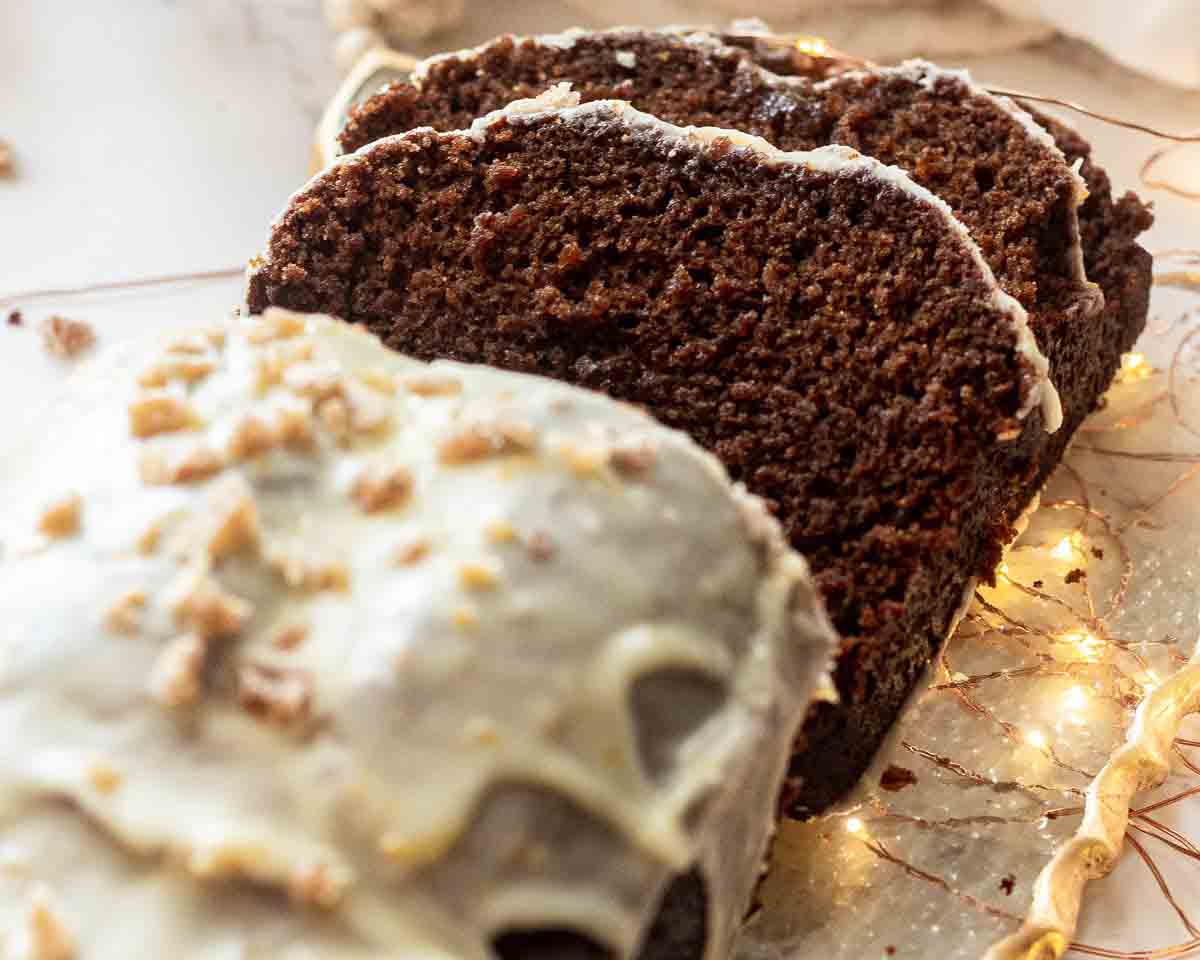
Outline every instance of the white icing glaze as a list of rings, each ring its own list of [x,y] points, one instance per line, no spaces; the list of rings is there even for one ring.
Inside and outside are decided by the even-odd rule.
[[[1028,322],[1028,316],[1022,305],[999,286],[978,245],[945,201],[911,179],[900,167],[885,164],[845,146],[827,146],[811,151],[783,152],[762,138],[739,131],[713,127],[680,127],[638,110],[625,101],[599,100],[581,104],[579,95],[571,91],[569,82],[557,83],[539,97],[520,100],[476,120],[468,130],[449,135],[467,135],[481,142],[489,127],[505,121],[520,122],[557,114],[565,123],[599,113],[609,113],[633,127],[650,129],[663,138],[703,146],[724,142],[753,153],[769,164],[792,165],[834,174],[863,173],[938,210],[944,222],[969,254],[989,288],[991,306],[1008,316],[1016,339],[1016,349],[1033,372],[1017,416],[1024,418],[1036,407],[1040,407],[1046,432],[1055,432],[1062,424],[1062,408],[1057,390],[1049,376],[1049,362],[1040,350]],[[361,149],[369,152],[371,144]]]
[[[775,523],[690,441],[629,407],[549,380],[447,363],[426,366],[388,351],[366,332],[334,321],[275,311],[164,347],[143,342],[104,353],[81,371],[60,433],[27,439],[0,482],[0,610],[0,957],[17,943],[31,910],[50,910],[87,960],[264,956],[289,960],[486,960],[491,935],[513,925],[568,925],[632,955],[669,877],[697,863],[705,873],[712,907],[707,960],[723,957],[756,878],[792,737],[811,693],[822,685],[835,642],[802,560],[783,545]],[[703,677],[721,693],[681,738],[631,706],[633,689],[657,676],[658,704],[689,703],[686,678]],[[79,496],[79,529],[53,539],[35,535],[41,509],[64,490]],[[140,464],[177,465],[202,448],[210,471],[192,481],[147,486]],[[177,356],[203,357],[212,368],[187,382],[171,374]],[[133,406],[147,392],[170,400]],[[154,419],[159,408],[189,416]]]

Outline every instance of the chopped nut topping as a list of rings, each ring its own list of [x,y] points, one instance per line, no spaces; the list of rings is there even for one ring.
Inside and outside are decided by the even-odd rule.
[[[183,354],[188,355],[207,354],[210,348],[210,342],[207,336],[197,333],[192,333],[177,337],[169,342],[166,347],[166,353],[171,354]]]
[[[172,355],[161,359],[142,371],[138,378],[139,385],[145,388],[163,388],[172,380],[180,380],[189,384],[194,383],[207,377],[215,370],[215,364],[211,359],[192,355]]]
[[[642,443],[632,446],[617,447],[612,450],[610,456],[610,461],[614,469],[621,474],[629,476],[640,476],[645,474],[655,465],[657,458],[657,449],[650,441],[643,441]]]
[[[411,566],[417,564],[429,554],[431,545],[427,539],[420,538],[398,546],[393,555],[396,563],[401,566]]]
[[[254,459],[268,452],[278,444],[280,438],[276,430],[262,419],[251,413],[241,418],[234,428],[227,444],[226,451],[232,461],[239,462]]]
[[[394,465],[371,465],[361,471],[351,487],[351,495],[360,508],[367,513],[374,513],[402,506],[410,497],[413,487],[413,477],[411,471],[404,466]]]
[[[168,589],[171,610],[177,624],[188,628],[206,640],[231,638],[239,634],[254,610],[247,601],[227,591],[208,574],[185,571]]]
[[[309,340],[303,340],[269,345],[256,360],[256,377],[258,391],[264,391],[282,383],[287,372],[295,365],[309,363],[314,353],[314,344]]]
[[[164,528],[164,523],[161,518],[152,522],[135,540],[135,547],[140,554],[147,555],[153,554],[157,549],[160,543]]]
[[[551,537],[545,532],[538,531],[531,534],[527,542],[527,548],[532,559],[537,562],[546,562],[553,558],[556,551],[556,547]]]
[[[384,835],[379,842],[380,852],[390,860],[405,867],[412,868],[435,861],[451,847],[457,835],[457,829],[448,827],[442,827],[419,837],[392,832]]]
[[[226,331],[220,327],[213,327],[208,329],[204,333],[205,338],[214,348],[221,349],[224,347],[226,340]]]
[[[176,451],[169,454],[163,450],[153,449],[143,451],[139,461],[139,470],[142,481],[148,485],[186,484],[205,480],[222,471],[227,464],[221,454],[203,445],[197,445],[182,452]]]
[[[561,445],[558,450],[559,457],[572,473],[580,477],[593,476],[601,472],[608,461],[609,450],[605,448],[592,446],[582,446],[569,442]]]
[[[143,438],[190,428],[199,425],[199,419],[196,413],[184,399],[169,393],[147,393],[134,398],[128,408],[128,414],[131,433],[136,437]]]
[[[253,344],[260,344],[281,339],[286,339],[298,336],[305,332],[305,320],[304,315],[278,308],[270,308],[255,320],[247,335],[248,341]]]
[[[175,638],[168,643],[158,657],[152,669],[149,681],[149,692],[153,699],[164,706],[174,708],[193,704],[199,699],[204,664],[207,653],[207,643],[196,633],[188,633]]]
[[[289,878],[288,892],[293,901],[325,909],[331,909],[337,906],[344,897],[348,883],[347,879],[336,876],[334,871],[326,864],[315,864],[295,870]]]
[[[469,426],[441,441],[438,446],[439,461],[445,465],[460,465],[475,462],[495,456],[504,456],[532,451],[536,444],[536,436],[532,428],[525,424],[508,421],[486,424],[477,424]]]
[[[279,726],[286,726],[305,720],[310,715],[313,683],[311,675],[306,671],[280,668],[259,664],[246,664],[238,668],[238,702],[245,710],[261,720]]]
[[[12,176],[15,170],[12,147],[6,142],[0,140],[0,177],[7,177]]]
[[[293,650],[300,646],[307,638],[310,629],[305,625],[299,624],[288,624],[277,631],[272,638],[272,645],[277,649],[285,651]]]
[[[320,403],[317,409],[317,414],[321,423],[334,437],[340,445],[344,445],[350,438],[352,423],[351,411],[346,402],[340,397],[332,397]]]
[[[77,493],[69,493],[47,505],[37,522],[39,531],[49,537],[57,539],[71,536],[79,531],[82,507],[82,500]]]
[[[345,591],[350,585],[350,571],[344,562],[306,556],[294,550],[276,545],[266,549],[266,559],[269,567],[284,580],[289,587],[310,592],[328,591]]]
[[[413,394],[424,397],[456,395],[462,391],[462,382],[455,377],[434,375],[430,374],[409,379],[405,381],[406,389]]]
[[[69,359],[77,356],[95,344],[95,335],[91,326],[85,322],[69,319],[59,315],[51,315],[45,319],[40,327],[45,347],[52,355]]]
[[[283,372],[283,385],[298,395],[319,400],[340,396],[344,388],[344,378],[339,368],[332,364],[320,362],[305,362],[290,364]]]
[[[357,376],[362,383],[374,390],[389,396],[394,395],[397,389],[395,379],[384,371],[377,368],[368,368],[358,371]]]
[[[392,404],[376,392],[362,387],[355,383],[348,383],[342,398],[349,408],[351,425],[356,433],[375,433],[390,423],[392,416]]]
[[[99,793],[106,795],[113,793],[120,788],[123,782],[123,776],[105,762],[99,762],[92,765],[87,773],[88,779],[93,788]]]
[[[250,486],[241,476],[233,476],[222,483],[212,496],[211,530],[206,547],[210,558],[215,562],[257,544],[259,532],[257,509]]]
[[[464,589],[478,591],[483,591],[495,588],[499,581],[499,577],[495,570],[483,564],[465,564],[459,568],[459,580]]]
[[[307,410],[295,407],[286,406],[278,409],[276,413],[276,427],[280,442],[287,447],[294,449],[311,449],[314,443],[311,413]]]
[[[479,619],[476,613],[468,607],[463,606],[456,609],[452,615],[452,622],[458,628],[465,631],[472,631],[479,625]]]
[[[485,538],[491,543],[496,544],[511,543],[517,539],[517,530],[509,521],[499,520],[487,524],[484,529]]]
[[[141,624],[141,613],[147,601],[147,597],[144,591],[134,589],[122,594],[109,610],[105,618],[105,627],[112,632],[127,635],[134,635],[139,631]]]
[[[74,937],[51,907],[48,894],[40,887],[34,894],[26,917],[23,935],[18,941],[13,955],[23,960],[75,960],[78,954]]]

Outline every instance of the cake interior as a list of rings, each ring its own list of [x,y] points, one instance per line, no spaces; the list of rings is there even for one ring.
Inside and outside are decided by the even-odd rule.
[[[1030,458],[1043,433],[1039,413],[1019,421],[1028,369],[1015,349],[1013,317],[995,304],[995,287],[941,210],[872,175],[766,164],[747,151],[700,149],[598,111],[574,120],[494,125],[482,141],[422,133],[388,140],[328,172],[295,199],[274,233],[267,265],[252,277],[249,305],[325,311],[365,324],[398,350],[423,358],[445,357],[552,376],[635,403],[707,446],[778,515],[792,544],[809,558],[844,644],[836,674],[844,705],[824,711],[806,733],[821,761],[806,779],[814,805],[846,788],[863,768],[959,607],[969,577],[990,575],[1020,505],[1005,462],[1014,455]]]

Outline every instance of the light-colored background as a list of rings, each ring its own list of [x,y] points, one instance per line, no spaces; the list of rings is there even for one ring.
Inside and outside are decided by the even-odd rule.
[[[16,151],[16,176],[0,182],[0,297],[21,290],[235,266],[256,251],[272,215],[307,175],[313,125],[337,78],[325,28],[315,0],[132,0],[103,4],[72,0],[5,0],[0,6],[0,136]],[[1099,109],[1175,129],[1200,127],[1200,95],[1169,88],[1113,65],[1080,42],[1057,38],[1018,51],[952,57],[988,82],[1080,100]],[[1182,940],[1174,915],[1150,887],[1142,864],[1128,857],[1113,878],[1095,887],[1084,915],[1081,939],[1111,947],[1140,948]],[[183,322],[235,303],[240,285],[232,280],[164,298],[150,296],[74,310],[95,320],[105,338],[125,335],[144,322]],[[589,18],[548,0],[497,0],[476,3],[455,35],[425,42],[424,50],[476,42],[500,31],[537,31],[567,26]],[[0,332],[0,397],[10,412],[16,403],[32,408],[60,370],[42,355],[29,328]],[[1154,142],[1092,121],[1079,120],[1120,188],[1135,186],[1138,167]],[[1200,205],[1156,193],[1160,220],[1146,241],[1153,248],[1200,245]],[[1177,868],[1172,878],[1182,903],[1200,903],[1200,864]],[[1200,190],[1199,147],[1165,168],[1182,183]],[[1200,801],[1171,812],[1176,827],[1200,834]],[[31,324],[45,310],[26,310]]]

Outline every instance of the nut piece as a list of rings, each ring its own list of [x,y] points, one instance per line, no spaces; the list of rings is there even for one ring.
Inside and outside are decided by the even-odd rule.
[[[372,465],[363,469],[355,480],[351,488],[351,496],[362,510],[368,513],[374,513],[402,506],[410,497],[413,487],[413,477],[411,471],[405,467],[397,465]]]
[[[99,793],[105,795],[112,794],[121,787],[124,778],[113,768],[105,762],[97,762],[90,767],[87,773],[88,779],[93,788]]]
[[[215,364],[211,359],[193,355],[169,355],[157,361],[142,371],[138,378],[139,385],[145,388],[163,388],[172,380],[180,380],[189,385],[205,378],[215,370]]]
[[[379,368],[366,368],[357,372],[357,376],[360,381],[371,389],[388,396],[394,395],[397,388],[393,377]]]
[[[25,920],[24,929],[18,932],[11,956],[20,960],[74,960],[78,955],[74,937],[52,908],[48,892],[40,886],[34,893]]]
[[[207,643],[195,633],[188,633],[171,640],[159,655],[152,669],[148,686],[151,697],[163,706],[175,708],[192,704],[199,699],[204,664],[207,652]]]
[[[349,878],[338,876],[336,871],[327,865],[318,863],[295,870],[290,876],[288,882],[288,894],[294,902],[326,909],[331,909],[337,906],[344,897]]]
[[[271,307],[254,321],[247,335],[248,341],[253,344],[261,344],[277,340],[293,338],[303,334],[306,328],[306,323],[304,315],[283,309]]]
[[[285,581],[289,587],[310,592],[348,590],[350,583],[350,571],[344,562],[311,556],[286,546],[275,545],[267,548],[265,556],[268,566]]]
[[[411,566],[417,564],[429,554],[432,545],[427,539],[419,538],[398,546],[393,555],[396,564],[400,566]]]
[[[272,638],[272,645],[277,649],[285,651],[293,650],[300,646],[307,638],[310,629],[304,624],[288,624],[276,632]]]
[[[459,569],[459,577],[460,583],[465,590],[484,591],[494,589],[499,581],[499,577],[495,570],[485,564],[464,564]]]
[[[186,571],[168,589],[171,610],[177,624],[188,628],[204,640],[226,639],[238,635],[253,612],[252,606],[241,598],[224,590],[220,584],[206,573]]]
[[[38,521],[38,530],[50,538],[58,539],[71,536],[78,532],[80,524],[82,501],[77,493],[69,493],[47,505]]]
[[[460,380],[449,376],[429,374],[424,376],[416,377],[406,380],[405,385],[408,391],[418,396],[427,397],[456,395],[462,392],[462,384]]]
[[[264,391],[283,382],[286,372],[292,367],[298,364],[304,364],[311,360],[314,352],[314,343],[306,339],[298,341],[270,344],[256,360],[256,382],[259,391]]]
[[[224,457],[218,452],[201,444],[182,451],[167,452],[159,449],[144,450],[139,460],[139,473],[144,484],[152,486],[175,484],[185,484],[203,481],[222,471],[226,465]]]
[[[185,400],[172,394],[159,392],[140,395],[131,402],[128,408],[128,414],[131,433],[136,437],[143,438],[186,429],[198,425],[199,419],[195,412]]]
[[[250,486],[239,474],[221,482],[212,499],[212,525],[206,546],[209,557],[216,562],[256,544],[259,534],[257,509]]]
[[[0,177],[8,177],[13,175],[15,170],[12,147],[6,141],[0,141]]]
[[[225,450],[232,461],[239,462],[254,459],[270,451],[279,443],[280,437],[276,430],[262,419],[251,413],[244,416],[233,429]]]
[[[558,450],[558,454],[563,463],[575,475],[581,478],[598,475],[607,464],[610,452],[607,448],[596,446],[583,446],[569,442],[561,445]]]
[[[476,462],[489,458],[530,452],[536,447],[536,435],[529,425],[512,421],[498,421],[493,423],[482,423],[471,425],[443,439],[438,445],[438,457],[441,464],[453,466]]]
[[[649,441],[644,441],[635,445],[617,447],[612,450],[610,456],[610,463],[617,472],[623,475],[631,477],[639,477],[644,475],[653,468],[657,459],[657,448]]]
[[[285,669],[259,664],[247,664],[239,667],[237,674],[239,704],[255,717],[277,726],[288,726],[306,719],[310,715],[313,687],[311,674],[304,670]]]
[[[44,320],[41,326],[41,331],[45,348],[53,355],[67,359],[74,358],[91,347],[95,341],[95,335],[91,326],[85,322],[69,319],[59,315],[51,315]]]
[[[499,545],[514,542],[518,536],[516,528],[509,522],[505,520],[497,520],[486,525],[484,529],[485,539],[490,543]]]
[[[126,635],[134,635],[139,631],[141,624],[141,613],[147,601],[147,597],[144,591],[135,589],[122,594],[108,611],[105,618],[105,626],[110,632]]]

